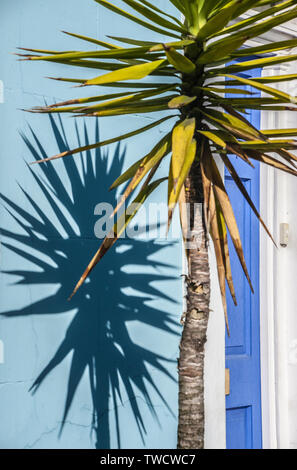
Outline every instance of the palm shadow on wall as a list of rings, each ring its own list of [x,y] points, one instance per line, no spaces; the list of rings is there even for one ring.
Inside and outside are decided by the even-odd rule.
[[[106,154],[99,150],[72,158],[64,158],[62,164],[69,178],[72,191],[67,191],[56,165],[50,162],[39,166],[39,173],[32,167],[27,168],[39,188],[39,196],[35,199],[22,187],[28,209],[22,208],[2,194],[0,196],[6,208],[22,230],[22,235],[2,228],[1,232],[7,241],[2,244],[23,259],[34,264],[38,270],[10,270],[5,273],[18,277],[16,284],[34,285],[51,284],[60,286],[56,292],[20,310],[8,311],[2,314],[7,317],[59,314],[76,309],[75,314],[57,351],[37,378],[31,388],[34,393],[56,367],[72,352],[68,381],[65,385],[66,395],[64,413],[61,419],[61,432],[65,423],[78,386],[86,370],[92,397],[93,415],[92,428],[95,434],[96,448],[111,448],[109,408],[113,408],[117,434],[117,446],[121,448],[120,421],[118,409],[122,401],[123,388],[131,404],[135,423],[144,443],[147,430],[142,412],[135,397],[135,388],[139,391],[157,422],[158,417],[151,401],[150,390],[154,389],[169,411],[173,413],[149,372],[153,368],[175,380],[167,368],[172,360],[134,343],[129,332],[127,322],[136,320],[170,334],[177,334],[176,320],[169,314],[146,305],[151,298],[171,300],[166,294],[153,286],[152,282],[158,280],[175,280],[174,276],[148,274],[126,272],[123,268],[128,265],[152,267],[156,269],[173,266],[149,260],[152,255],[156,255],[163,247],[152,241],[142,241],[135,239],[125,239],[119,242],[117,250],[111,250],[92,273],[88,280],[69,303],[67,299],[74,283],[100,243],[94,236],[94,207],[98,202],[105,201],[115,206],[115,194],[106,190],[122,169],[124,155],[117,146],[110,165]],[[51,128],[60,152],[69,149],[62,123],[50,117]],[[46,152],[32,128],[30,140],[22,136],[33,158],[37,160],[46,156]],[[40,210],[39,197],[46,199],[58,219],[59,224],[52,220],[48,212]],[[85,146],[89,141],[86,128],[82,134],[75,125],[78,142]],[[37,253],[47,256],[51,262],[46,262],[44,256],[39,257]],[[127,287],[134,287],[132,293],[127,294]],[[99,138],[99,130],[96,122],[96,138]],[[36,255],[28,248],[34,248]],[[61,226],[64,232],[62,237]]]

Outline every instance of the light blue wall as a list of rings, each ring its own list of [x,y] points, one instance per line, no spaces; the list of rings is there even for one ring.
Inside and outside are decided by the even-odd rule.
[[[4,84],[4,103],[0,103],[1,207],[1,231],[0,340],[4,346],[4,361],[0,362],[0,448],[146,448],[174,448],[176,444],[177,410],[176,362],[180,330],[179,319],[182,311],[181,248],[179,241],[161,242],[138,240],[123,240],[113,252],[109,253],[76,297],[69,303],[66,299],[99,242],[94,236],[94,206],[101,201],[114,202],[114,195],[106,191],[117,173],[144,154],[167,128],[166,123],[159,129],[137,137],[123,145],[82,157],[29,168],[26,163],[44,154],[51,155],[68,145],[72,148],[78,144],[74,119],[67,118],[50,122],[47,116],[27,114],[18,109],[69,98],[86,92],[47,79],[43,76],[93,77],[95,71],[81,70],[73,71],[62,65],[20,62],[12,54],[18,46],[69,50],[92,47],[73,38],[62,36],[61,29],[101,38],[108,34],[146,38],[156,36],[124,20],[120,20],[90,0],[2,0],[0,8],[1,49],[0,54],[0,79]],[[105,119],[98,124],[89,119],[85,133],[81,120],[77,129],[81,142],[94,142],[96,132],[104,139],[146,124],[154,117],[133,115],[129,118]],[[166,201],[165,183],[151,201]],[[28,391],[36,379],[40,388],[33,394]],[[59,434],[66,406],[67,411],[63,431]],[[170,2],[159,0],[157,5],[163,9]]]

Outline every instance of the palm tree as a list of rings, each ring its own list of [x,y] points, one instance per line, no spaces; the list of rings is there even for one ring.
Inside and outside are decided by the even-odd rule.
[[[249,165],[255,160],[296,175],[296,156],[290,151],[296,148],[296,141],[292,139],[297,133],[297,129],[259,130],[248,121],[247,111],[251,109],[280,111],[284,110],[297,111],[296,98],[271,86],[275,83],[297,79],[297,74],[266,77],[244,78],[241,72],[296,60],[297,55],[288,53],[279,56],[270,54],[297,46],[297,39],[249,48],[247,41],[297,17],[296,0],[277,1],[257,0],[168,0],[168,4],[177,11],[172,15],[146,0],[122,0],[128,7],[128,12],[105,0],[94,0],[99,4],[115,13],[115,19],[125,18],[160,35],[160,42],[110,36],[111,43],[73,33],[65,33],[98,46],[96,50],[83,52],[69,51],[60,52],[26,48],[21,60],[46,61],[94,69],[91,79],[61,78],[56,79],[81,86],[117,88],[116,93],[94,94],[87,98],[80,98],[31,109],[34,113],[72,113],[76,115],[101,117],[148,113],[165,113],[162,117],[143,127],[105,141],[100,141],[39,160],[41,162],[62,158],[129,138],[158,126],[165,121],[172,120],[172,128],[150,151],[116,179],[111,188],[129,182],[115,211],[116,213],[127,198],[136,191],[134,210],[129,209],[119,218],[110,235],[103,242],[74,289],[75,293],[98,262],[115,242],[142,204],[164,179],[154,179],[160,165],[170,154],[167,180],[168,188],[168,228],[176,205],[180,205],[182,232],[199,241],[200,248],[188,248],[187,307],[180,347],[179,370],[179,417],[178,448],[202,448],[204,429],[203,382],[204,347],[208,322],[210,289],[208,254],[208,233],[214,242],[219,280],[227,328],[226,281],[236,304],[230,265],[227,235],[228,231],[248,281],[252,288],[232,207],[214,156],[220,158],[266,231],[271,236],[233,166],[230,154],[234,154]],[[185,212],[184,202],[190,204],[203,203],[203,211],[192,211],[189,216]],[[265,97],[256,97],[242,86],[247,86],[265,93]],[[246,15],[251,8],[255,14]]]

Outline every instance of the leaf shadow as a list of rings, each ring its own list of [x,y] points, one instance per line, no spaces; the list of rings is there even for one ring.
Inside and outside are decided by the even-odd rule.
[[[176,279],[174,275],[163,275],[164,268],[171,270],[174,266],[153,260],[164,247],[152,240],[127,239],[119,240],[117,248],[110,251],[91,274],[87,281],[69,303],[67,299],[76,279],[101,242],[94,237],[94,218],[89,216],[98,201],[108,202],[115,208],[116,194],[106,190],[122,171],[125,153],[118,144],[111,159],[99,149],[74,158],[65,158],[59,167],[49,162],[39,166],[39,171],[28,167],[32,179],[38,187],[39,194],[50,207],[57,220],[53,220],[50,212],[41,209],[42,205],[24,187],[20,186],[26,204],[22,207],[0,193],[3,204],[21,230],[13,231],[1,227],[2,245],[36,268],[32,270],[27,268],[4,271],[8,275],[17,276],[16,285],[58,285],[57,291],[20,309],[0,313],[7,318],[34,315],[56,315],[76,310],[64,338],[54,354],[34,382],[30,390],[34,393],[71,352],[72,356],[66,391],[65,405],[60,428],[61,433],[79,385],[86,370],[92,399],[92,427],[95,437],[95,448],[107,449],[111,447],[110,408],[115,415],[117,447],[121,448],[120,419],[118,409],[123,403],[123,389],[130,402],[135,424],[144,444],[147,431],[144,415],[135,396],[135,390],[140,393],[154,418],[158,423],[158,416],[151,399],[151,389],[158,395],[170,414],[174,414],[149,370],[153,369],[176,381],[167,366],[176,360],[168,358],[136,343],[129,331],[128,322],[137,321],[171,335],[179,334],[176,319],[168,313],[152,307],[148,302],[153,299],[162,299],[173,302],[172,298],[154,285],[154,280],[169,281]],[[61,119],[49,116],[51,130],[60,152],[68,149],[67,139]],[[21,135],[33,158],[37,160],[46,156],[46,151],[34,131],[30,127],[30,138]],[[90,142],[85,125],[83,132],[74,123],[78,145],[86,145]],[[99,140],[99,126],[96,121],[95,138]],[[124,269],[133,262],[134,271]],[[69,180],[67,185],[61,167]]]

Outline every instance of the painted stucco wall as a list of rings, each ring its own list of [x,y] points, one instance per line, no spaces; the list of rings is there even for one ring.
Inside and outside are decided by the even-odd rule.
[[[126,21],[121,21],[91,0],[12,0],[3,0],[0,7],[1,55],[0,77],[3,93],[0,106],[1,166],[0,182],[2,203],[0,211],[1,238],[0,323],[0,448],[137,448],[174,448],[176,444],[177,414],[177,383],[176,362],[180,330],[179,320],[182,312],[182,250],[179,240],[158,241],[139,239],[119,241],[117,250],[107,256],[75,298],[69,303],[67,297],[99,243],[94,234],[94,225],[98,218],[94,213],[96,204],[103,201],[115,204],[114,195],[106,191],[117,173],[147,152],[160,134],[166,132],[167,125],[139,136],[118,147],[112,146],[105,150],[48,165],[27,167],[27,163],[45,154],[52,155],[65,148],[94,141],[96,133],[105,139],[148,124],[152,118],[133,115],[129,118],[103,119],[98,125],[92,119],[84,130],[82,120],[76,125],[72,118],[50,121],[48,117],[23,113],[18,109],[82,95],[86,92],[43,78],[47,76],[92,77],[95,71],[69,69],[64,65],[20,62],[12,54],[17,46],[69,50],[95,47],[64,35],[59,31],[66,30],[102,39],[107,34],[147,39],[155,35]],[[165,184],[153,198],[152,202],[167,201]],[[162,8],[168,1],[160,0],[157,5]],[[144,216],[140,216],[139,225],[145,226]]]
[[[277,300],[276,309],[277,307],[278,329],[280,328],[279,345],[283,347],[283,354],[279,356],[279,368],[278,387],[281,401],[286,400],[287,406],[287,412],[283,410],[281,404],[279,407],[279,420],[281,427],[279,433],[279,439],[280,445],[284,447],[297,448],[297,293],[296,289],[297,269],[297,185],[296,180],[293,176],[279,175],[277,181],[277,186],[278,194],[282,195],[276,202],[278,209],[278,215],[277,220],[278,224],[283,223],[289,223],[289,242],[287,248],[279,248],[277,263],[279,268],[275,286]],[[294,112],[287,114],[284,126],[290,128],[297,128],[297,118]],[[293,96],[297,96],[297,90],[296,81],[288,85],[288,90]],[[297,73],[297,64],[293,63],[282,73]],[[288,432],[284,431],[288,425]],[[281,416],[285,417],[283,422]],[[283,390],[287,386],[287,391]]]

